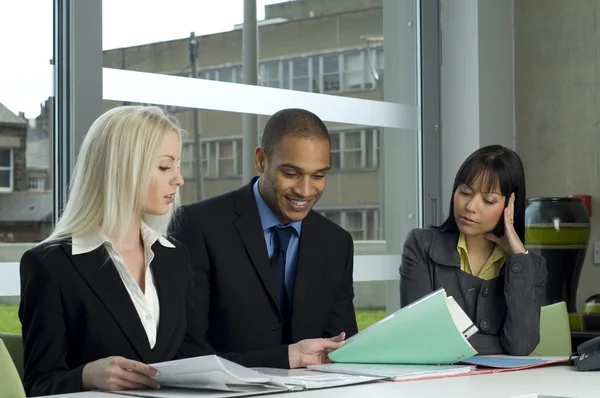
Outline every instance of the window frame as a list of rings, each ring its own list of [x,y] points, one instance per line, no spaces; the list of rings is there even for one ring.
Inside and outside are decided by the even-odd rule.
[[[0,186],[0,192],[5,193],[10,193],[14,192],[14,171],[15,167],[14,160],[14,148],[0,148],[0,151],[8,151],[9,155],[9,166],[4,166],[0,165],[0,172],[4,172],[9,171],[9,187],[4,186]]]

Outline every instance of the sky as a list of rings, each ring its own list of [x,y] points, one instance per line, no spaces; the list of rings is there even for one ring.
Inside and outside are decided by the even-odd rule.
[[[0,52],[0,102],[16,114],[23,111],[26,117],[33,118],[39,114],[41,104],[53,93],[52,70],[51,65],[53,28],[51,0],[1,0],[0,5]],[[103,0],[103,50],[188,37],[193,30],[197,36],[231,30],[235,25],[243,22],[243,0]],[[257,20],[264,20],[264,5],[282,2],[285,0],[257,0]]]

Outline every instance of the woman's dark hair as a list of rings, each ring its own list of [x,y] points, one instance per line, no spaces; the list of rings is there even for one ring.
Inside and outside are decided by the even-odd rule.
[[[455,178],[451,197],[449,214],[444,223],[437,228],[446,232],[459,232],[458,227],[454,218],[454,195],[459,185],[464,184],[471,187],[475,183],[481,183],[481,189],[490,192],[498,186],[505,199],[505,207],[507,206],[511,194],[515,193],[514,214],[513,224],[517,234],[524,244],[525,224],[526,186],[523,165],[517,153],[510,149],[499,145],[492,145],[478,149],[463,162]],[[492,232],[500,237],[504,235],[504,217],[503,212],[498,223]]]

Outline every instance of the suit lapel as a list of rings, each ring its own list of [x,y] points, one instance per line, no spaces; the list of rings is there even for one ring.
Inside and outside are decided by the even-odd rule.
[[[61,245],[75,267],[80,274],[108,310],[142,360],[147,362],[150,358],[150,348],[147,336],[134,305],[112,261],[103,246],[90,252],[74,256],[71,253],[71,246],[63,241]]]
[[[443,265],[455,267],[460,267],[460,256],[457,249],[459,234],[440,231],[434,228],[433,233],[432,242],[429,248],[429,255],[432,260],[437,263]]]
[[[315,292],[321,292],[326,291],[327,287],[318,286],[328,280],[324,275],[327,271],[327,265],[323,263],[323,258],[324,248],[321,248],[323,241],[319,232],[316,215],[313,211],[310,211],[303,221],[301,234],[299,244],[293,300],[292,331],[297,331],[301,324],[311,318],[312,307],[318,302],[318,297],[314,296]]]
[[[274,305],[277,306],[277,299],[274,281],[270,266],[270,262],[264,238],[260,217],[253,192],[253,185],[256,180],[256,177],[247,185],[238,190],[236,194],[234,207],[236,212],[240,217],[233,221],[253,265],[265,289],[268,293]]]
[[[180,312],[184,310],[180,307],[181,303],[178,299],[177,292],[178,294],[176,278],[178,275],[174,272],[173,261],[178,261],[174,257],[177,252],[175,249],[167,248],[156,242],[152,247],[155,256],[150,265],[153,273],[154,281],[160,305],[160,316],[156,343],[153,352],[157,354],[163,351],[169,345],[169,341],[172,336],[177,323]]]

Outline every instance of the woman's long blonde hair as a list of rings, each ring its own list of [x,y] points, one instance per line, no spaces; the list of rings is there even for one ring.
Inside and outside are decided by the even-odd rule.
[[[45,241],[53,241],[87,233],[98,227],[108,237],[115,237],[121,244],[127,232],[129,226],[141,213],[143,221],[153,229],[162,234],[166,233],[172,215],[179,203],[179,192],[177,192],[174,203],[167,214],[160,216],[144,214],[147,193],[152,174],[158,166],[159,150],[166,135],[174,133],[178,134],[181,144],[183,132],[178,122],[156,107],[132,106],[120,106],[112,109],[103,114],[93,123],[84,139],[75,165],[66,206],[52,233]]]

